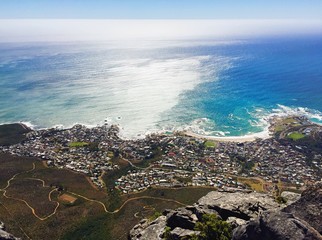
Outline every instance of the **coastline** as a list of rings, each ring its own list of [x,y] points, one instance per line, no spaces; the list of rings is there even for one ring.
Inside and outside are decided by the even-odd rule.
[[[221,142],[235,142],[239,143],[248,142],[252,142],[261,139],[268,139],[273,137],[273,126],[277,123],[275,122],[285,118],[297,116],[301,116],[307,118],[307,120],[311,121],[307,116],[303,115],[294,114],[290,113],[291,114],[271,114],[266,120],[267,124],[264,129],[260,132],[254,133],[250,133],[246,135],[236,136],[220,136],[204,135],[194,132],[190,130],[176,130],[169,132],[172,134],[179,134],[200,139]],[[150,131],[137,137],[128,138],[124,136],[121,132],[122,127],[118,124],[104,124],[95,126],[91,125],[77,123],[70,127],[66,127],[66,128],[62,125],[56,125],[55,127],[43,128],[38,128],[30,122],[21,121],[14,123],[8,123],[0,124],[0,126],[7,125],[15,125],[20,127],[24,131],[48,130],[53,129],[65,130],[70,129],[77,125],[81,125],[87,128],[103,127],[103,125],[114,126],[118,127],[118,137],[124,140],[132,140],[145,138],[152,134],[160,135],[167,134],[167,131],[163,130],[151,132]],[[315,124],[322,126],[321,123],[312,122]]]
[[[202,135],[189,131],[183,131],[183,134],[187,136],[193,137],[201,139],[216,141],[223,142],[240,142],[238,143],[246,142],[250,142],[254,141],[258,139],[267,139],[272,137],[267,133],[269,132],[264,131],[257,134],[246,135],[242,136],[224,136],[226,137],[208,136]]]
[[[223,136],[221,137],[217,136],[213,136],[203,135],[189,131],[185,130],[181,131],[175,131],[172,133],[178,132],[190,137],[195,137],[195,138],[208,140],[224,142],[250,142],[254,141],[258,139],[266,139],[271,137],[268,128],[265,128],[262,132],[250,134],[249,135],[237,136]],[[40,130],[57,128],[57,127],[61,130],[69,129],[79,124],[84,126],[88,128],[92,128],[94,127],[101,126],[103,125],[92,126],[86,125],[88,124],[83,124],[77,123],[70,127],[63,127],[60,125],[58,125],[54,127],[45,128],[41,128],[37,129],[36,126],[29,122],[20,121],[22,122],[8,123],[0,124],[1,125],[16,125],[14,124],[20,125],[23,129],[30,130]],[[156,131],[154,132],[149,132],[149,134],[141,135],[144,139],[147,135],[152,134],[163,134],[166,132],[162,131]],[[119,137],[123,139],[128,139],[123,137],[119,133]],[[121,126],[117,125],[116,126],[120,128],[120,127]]]

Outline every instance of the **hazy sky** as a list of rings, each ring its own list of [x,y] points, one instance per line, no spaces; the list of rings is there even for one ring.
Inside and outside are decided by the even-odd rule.
[[[224,37],[234,37],[254,35],[260,36],[265,35],[279,35],[317,33],[322,34],[322,0],[0,0],[0,42],[49,41],[98,40],[116,40],[123,39],[127,40],[142,39],[170,40],[175,39],[218,39]]]
[[[117,20],[61,19],[0,19],[0,42],[28,42],[49,41],[53,42],[60,41],[89,41],[124,40],[128,41],[139,40],[220,40],[231,40],[241,38],[270,36],[268,37],[280,36],[316,34],[322,35],[322,21],[318,20],[224,20],[123,20]]]
[[[0,0],[0,18],[47,18],[98,19],[224,19],[290,19],[322,19],[322,0]]]

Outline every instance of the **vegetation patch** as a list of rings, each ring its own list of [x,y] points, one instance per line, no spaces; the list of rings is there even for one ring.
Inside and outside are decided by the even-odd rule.
[[[76,148],[80,147],[84,147],[89,145],[89,143],[85,142],[72,142],[67,145],[70,147],[76,147]]]
[[[287,129],[287,128],[300,126],[300,125],[296,119],[292,117],[288,117],[286,118],[285,118],[280,121],[276,124],[274,128],[275,132],[281,132]]]
[[[295,141],[301,139],[305,137],[305,135],[301,133],[297,132],[293,132],[289,134],[288,137],[289,138]]]
[[[195,230],[200,231],[199,235],[192,238],[194,240],[211,240],[216,239],[225,240],[229,240],[231,239],[232,231],[230,224],[220,219],[214,214],[206,214],[202,216],[202,221],[196,223]]]
[[[155,211],[153,215],[149,218],[149,222],[150,220],[151,222],[158,218],[158,217],[162,216],[162,213],[157,211]]]
[[[204,142],[204,146],[207,148],[215,148],[216,147],[216,143],[213,141],[208,141],[210,140]]]
[[[195,231],[199,231],[199,234],[192,235],[191,240],[216,240],[214,239],[223,240],[230,240],[232,236],[232,229],[229,223],[218,218],[217,215],[213,214],[204,214],[201,221],[197,222],[194,229]],[[171,233],[171,228],[166,226],[164,234],[164,239],[169,240],[170,240],[174,239]]]
[[[17,179],[12,182],[7,191],[6,195],[15,199],[14,201],[20,200],[20,201],[24,200],[34,209],[36,214],[40,217],[45,217],[53,212],[57,205],[57,203],[49,200],[49,194],[53,189],[49,187],[43,186],[42,182],[37,180],[29,179]]]
[[[251,189],[257,192],[261,192],[265,191],[263,189],[263,184],[260,180],[251,178],[244,178],[238,177],[237,180],[238,181],[243,183],[250,187]]]

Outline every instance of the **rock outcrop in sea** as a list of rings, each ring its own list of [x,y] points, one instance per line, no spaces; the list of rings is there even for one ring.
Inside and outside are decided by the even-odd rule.
[[[170,229],[170,233],[171,239],[188,239],[193,235],[200,234],[195,229],[196,222],[201,221],[203,214],[216,214],[218,218],[226,221],[231,224],[233,230],[232,235],[232,240],[280,240],[284,239],[295,240],[322,240],[322,182],[319,182],[302,193],[302,195],[284,192],[283,196],[289,199],[288,204],[279,204],[270,195],[253,192],[249,193],[235,192],[236,193],[214,191],[209,193],[192,206],[183,207],[175,210],[165,210],[162,216],[151,222],[144,219],[131,230],[129,235],[129,239],[136,240],[142,239],[157,240],[164,238],[165,229]]]

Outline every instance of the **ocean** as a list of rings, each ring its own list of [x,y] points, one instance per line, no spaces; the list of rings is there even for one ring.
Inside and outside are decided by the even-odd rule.
[[[126,138],[137,138],[153,132],[181,130],[188,130],[199,134],[211,136],[242,136],[252,134],[261,134],[267,130],[267,119],[273,114],[303,114],[318,123],[322,123],[322,36],[310,36],[234,39],[227,41],[218,41],[211,39],[196,41],[155,41],[135,43],[121,42],[79,42],[57,43],[0,43],[0,123],[24,122],[36,128],[45,128],[54,127],[67,128],[79,123],[91,126],[101,125],[105,123],[120,125],[121,135]]]

